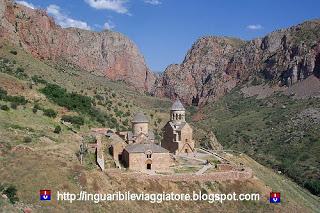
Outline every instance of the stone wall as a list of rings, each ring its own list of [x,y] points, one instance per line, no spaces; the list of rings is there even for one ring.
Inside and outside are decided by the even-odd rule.
[[[181,133],[181,142],[179,144],[178,153],[192,153],[194,150],[195,144],[194,146],[193,135],[193,130],[189,124],[187,124],[182,128]]]
[[[217,169],[223,171],[228,171],[233,169],[233,166],[230,164],[217,164]]]
[[[201,182],[212,181],[232,181],[230,180],[244,181],[249,179],[253,177],[253,174],[251,168],[247,168],[243,171],[222,171],[199,175],[191,174],[186,174],[164,175],[151,175],[140,173],[122,173],[116,170],[111,170],[107,171],[108,174],[112,176],[119,175],[127,176],[128,177],[137,179],[138,181],[153,180],[162,180],[176,182],[190,182],[197,181]]]
[[[170,151],[170,153],[176,154],[183,153],[187,152],[190,153],[194,151],[195,144],[193,138],[193,130],[189,124],[187,123],[181,130],[181,140],[178,142],[174,142],[175,140],[174,131],[169,123],[167,123],[163,130],[164,132],[164,136],[163,140],[161,144],[162,147]]]
[[[158,171],[164,171],[168,169],[173,163],[173,162],[169,154],[170,153],[152,153],[151,158],[147,158],[147,155],[143,153],[129,153],[125,150],[123,153],[123,159],[125,163],[126,166],[131,170],[139,171],[143,170],[147,170],[147,164],[151,164],[151,170]]]
[[[148,123],[134,123],[132,124],[133,134],[137,136],[138,135],[141,133],[145,133],[143,134],[148,135]]]
[[[113,158],[115,160],[121,161],[122,159],[122,153],[125,147],[124,143],[118,142],[120,143],[115,143],[115,144],[111,146]]]
[[[169,150],[170,153],[175,153],[175,152],[178,148],[178,143],[174,142],[173,143],[174,138],[173,131],[169,123],[167,123],[163,129],[163,135],[164,135],[163,139],[161,143],[161,146],[166,149]]]

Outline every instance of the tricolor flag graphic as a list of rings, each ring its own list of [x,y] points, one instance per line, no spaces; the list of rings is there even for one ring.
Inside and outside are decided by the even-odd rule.
[[[280,192],[271,192],[270,195],[270,203],[280,203]]]
[[[46,201],[47,200],[51,200],[51,190],[40,190],[40,200]]]

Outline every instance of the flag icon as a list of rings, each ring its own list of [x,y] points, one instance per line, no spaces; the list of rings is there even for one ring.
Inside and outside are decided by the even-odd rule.
[[[280,203],[280,192],[271,192],[270,195],[270,203]]]
[[[51,200],[51,190],[40,190],[40,200],[44,200],[43,201],[47,200]]]

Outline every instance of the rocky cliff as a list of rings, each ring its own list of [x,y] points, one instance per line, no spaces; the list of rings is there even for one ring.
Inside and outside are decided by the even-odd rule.
[[[0,38],[5,39],[17,45],[19,45],[27,51],[31,53],[36,57],[46,60],[51,60],[56,61],[61,60],[65,60],[81,68],[112,80],[119,80],[124,81],[129,84],[142,91],[150,91],[154,83],[156,77],[148,68],[136,45],[126,37],[119,33],[110,31],[98,32],[94,32],[71,28],[67,29],[63,29],[55,23],[53,19],[47,15],[45,11],[39,10],[34,10],[15,3],[9,0],[0,0]]]
[[[311,75],[320,76],[320,20],[312,20],[290,28],[276,31],[271,33],[263,38],[259,38],[251,41],[242,41],[238,39],[222,37],[212,37],[214,36],[200,38],[192,47],[187,54],[182,64],[178,64],[170,65],[156,82],[154,94],[158,96],[167,96],[171,98],[178,96],[187,104],[201,105],[209,101],[218,98],[245,81],[252,80],[253,76],[258,76],[267,81],[282,86],[290,86],[295,83],[304,79]]]

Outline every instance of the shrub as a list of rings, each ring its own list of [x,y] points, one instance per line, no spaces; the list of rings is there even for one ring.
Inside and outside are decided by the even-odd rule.
[[[126,119],[121,123],[125,126],[128,126],[129,124],[129,123],[128,119]]]
[[[37,113],[38,109],[34,107],[32,110],[33,113]]]
[[[15,50],[11,50],[10,53],[14,55],[17,55],[17,51]]]
[[[6,91],[0,87],[0,100],[4,100],[7,96],[7,91]]]
[[[16,195],[17,191],[17,189],[13,186],[9,186],[8,188],[4,190],[3,194],[4,194],[8,197],[9,201],[13,204],[15,204],[15,202],[19,200]]]
[[[10,102],[14,102],[18,105],[25,105],[28,101],[22,96],[9,96],[5,90],[0,87],[0,100],[8,101]]]
[[[44,111],[44,115],[48,117],[55,118],[57,116],[57,112],[56,112],[52,109],[45,109]]]
[[[320,181],[318,180],[308,180],[304,185],[310,192],[318,196],[320,196]]]
[[[82,117],[78,116],[75,116],[66,115],[62,116],[62,120],[66,122],[70,122],[70,123],[79,125],[81,125],[79,126],[84,125],[84,120]]]
[[[14,102],[12,102],[10,106],[11,106],[12,109],[17,109],[18,104]]]
[[[60,126],[59,125],[55,127],[54,131],[55,132],[53,133],[60,134],[62,130]]]
[[[34,106],[35,109],[40,110],[42,109],[38,103],[37,102]]]
[[[16,103],[18,105],[25,105],[28,101],[22,96],[8,96],[4,99],[7,101]]]
[[[25,138],[24,136],[23,142],[26,143],[31,143],[32,142],[32,138],[28,136],[26,136]]]
[[[104,100],[104,97],[98,94],[98,95],[95,96],[96,99],[102,101]]]
[[[9,107],[6,105],[2,105],[0,108],[0,109],[5,111],[9,111]]]
[[[31,79],[33,80],[34,84],[35,83],[47,84],[48,82],[45,80],[41,78],[43,77],[36,75],[34,77],[33,75]]]
[[[25,69],[24,71],[24,68],[18,67],[16,70],[17,73],[24,73]]]
[[[40,91],[45,94],[48,98],[59,105],[67,108],[70,110],[74,110],[79,112],[88,113],[90,112],[91,108],[92,101],[90,97],[89,97],[74,93],[69,93],[63,88],[57,85],[53,84],[49,84],[44,88]]]

